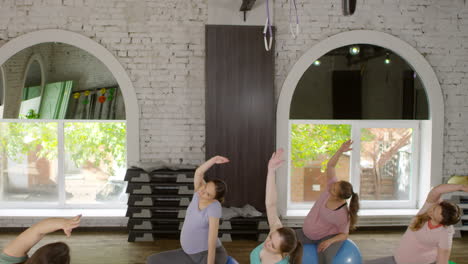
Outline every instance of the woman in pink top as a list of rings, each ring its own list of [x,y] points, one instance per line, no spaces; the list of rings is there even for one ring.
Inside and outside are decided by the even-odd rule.
[[[457,191],[463,191],[468,192],[468,186],[452,184],[442,184],[432,189],[429,194],[424,205],[413,219],[409,227],[404,234],[397,249],[394,252],[394,256],[387,257],[365,262],[367,264],[437,264],[444,264],[448,263],[451,249],[453,233],[453,225],[460,221],[461,211],[457,205],[447,201],[441,201],[441,196],[445,193]]]
[[[357,213],[359,209],[359,199],[358,194],[354,193],[352,185],[346,181],[337,181],[335,167],[342,153],[351,150],[352,141],[348,140],[342,144],[340,148],[328,162],[326,171],[328,181],[326,190],[322,193],[308,214],[304,221],[303,229],[296,230],[298,237],[302,243],[317,244],[318,256],[320,264],[332,263],[333,259],[343,243],[348,237],[349,230],[354,228],[357,218]],[[348,208],[346,200],[351,198],[350,203]]]

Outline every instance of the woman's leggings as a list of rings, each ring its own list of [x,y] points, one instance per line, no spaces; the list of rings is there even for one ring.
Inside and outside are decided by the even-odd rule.
[[[167,251],[151,255],[147,259],[147,264],[206,264],[208,256],[208,251],[204,251],[194,254],[189,254],[185,253],[182,249]],[[217,264],[226,264],[228,256],[226,251],[223,246],[216,247],[215,262]]]
[[[366,261],[362,262],[365,264],[397,264],[394,257],[392,256],[388,256],[390,257],[385,257],[377,259]],[[434,263],[431,264],[435,264],[435,261]]]
[[[344,241],[340,241],[332,244],[326,249],[322,252],[318,252],[318,263],[321,264],[331,264],[333,260],[338,251],[341,247]],[[333,237],[337,235],[330,235],[323,238],[319,240],[312,240],[306,237],[302,229],[297,229],[296,232],[297,238],[304,244],[316,244],[317,246],[323,241]]]

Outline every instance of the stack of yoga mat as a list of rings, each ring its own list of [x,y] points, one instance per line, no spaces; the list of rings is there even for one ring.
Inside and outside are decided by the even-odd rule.
[[[129,218],[128,225],[129,235],[128,242],[141,241],[153,241],[160,238],[178,238],[185,215],[186,209],[193,195],[193,180],[194,170],[159,170],[148,172],[138,168],[129,168],[124,179],[128,181],[127,192],[129,196],[127,214]]]
[[[139,168],[129,168],[124,179],[128,182],[127,191],[129,194],[128,207],[126,216],[129,217],[128,225],[129,235],[128,242],[143,241],[154,241],[158,239],[165,238],[178,239],[180,235],[180,231],[185,217],[186,209],[189,204],[194,192],[193,182],[194,170],[185,169],[181,170],[161,169],[148,172]],[[266,218],[263,214],[262,216],[246,218],[242,217],[235,217],[228,220],[220,220],[219,236],[222,241],[231,241],[238,238],[243,239],[252,239],[262,241],[265,239],[268,233],[268,227]]]

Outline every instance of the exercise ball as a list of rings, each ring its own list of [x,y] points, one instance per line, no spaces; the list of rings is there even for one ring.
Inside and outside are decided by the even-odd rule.
[[[358,248],[353,241],[349,240],[344,241],[341,247],[338,251],[337,254],[333,260],[333,264],[362,264],[362,258],[360,252]],[[302,262],[305,264],[318,264],[318,260],[317,247],[315,244],[305,244],[303,250],[303,257]]]
[[[239,264],[235,259],[229,256],[228,257],[226,264]]]
[[[303,254],[302,263],[305,264],[318,264],[318,261],[317,248],[315,244],[304,244],[303,247]]]
[[[361,264],[362,262],[362,258],[359,250],[356,244],[352,241],[348,239],[344,241],[333,261],[333,264]]]
[[[455,184],[468,185],[468,176],[452,176],[448,181],[447,183],[451,184]]]

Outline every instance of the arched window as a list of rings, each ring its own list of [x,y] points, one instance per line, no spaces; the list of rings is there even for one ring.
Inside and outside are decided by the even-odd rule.
[[[0,48],[0,63],[11,74],[5,86],[5,91],[9,99],[5,107],[4,119],[0,121],[1,137],[9,137],[6,144],[0,146],[2,153],[0,183],[2,188],[0,200],[2,207],[17,207],[21,203],[21,208],[116,208],[125,207],[126,197],[123,179],[127,162],[139,161],[138,124],[138,114],[136,98],[131,82],[122,67],[109,51],[93,41],[78,34],[60,30],[45,30],[24,35],[9,42]]]
[[[406,209],[417,208],[428,191],[430,184],[436,184],[441,171],[441,148],[437,149],[442,143],[442,128],[435,126],[443,121],[443,104],[440,87],[433,71],[421,55],[410,46],[399,39],[383,33],[368,31],[353,31],[339,34],[321,42],[306,53],[294,66],[284,83],[279,100],[277,116],[277,145],[288,149],[290,160],[288,168],[280,171],[285,177],[280,177],[280,186],[287,186],[282,197],[285,202],[280,207],[281,213],[288,216],[288,210],[308,210],[325,186],[323,171],[327,160],[343,140],[350,138],[354,140],[353,151],[343,156],[338,167],[339,178],[350,181],[361,197],[361,205],[363,209],[391,208]]]

